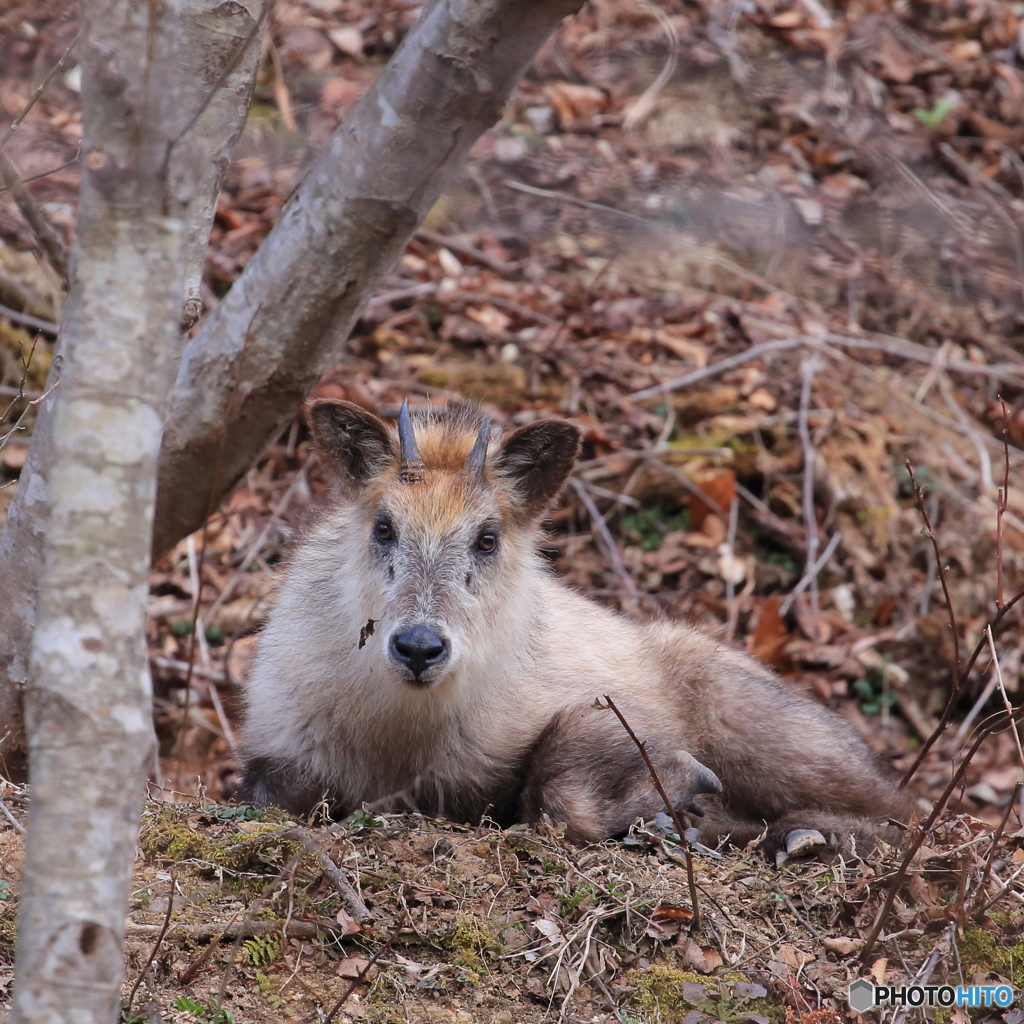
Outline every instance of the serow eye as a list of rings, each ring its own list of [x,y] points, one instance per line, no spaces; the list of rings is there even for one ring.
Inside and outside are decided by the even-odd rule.
[[[385,521],[378,521],[375,526],[375,537],[379,542],[388,542],[394,539],[394,532],[391,524]]]
[[[477,549],[482,552],[487,553],[494,551],[497,545],[497,535],[493,532],[484,532],[479,537],[477,541]]]

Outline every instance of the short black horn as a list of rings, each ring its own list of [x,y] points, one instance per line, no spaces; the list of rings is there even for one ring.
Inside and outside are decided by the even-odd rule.
[[[491,428],[490,420],[485,420],[480,429],[473,447],[467,458],[464,469],[467,476],[483,479]]]
[[[409,400],[405,398],[401,407],[399,419],[400,461],[400,480],[404,483],[420,483],[423,479],[425,467],[417,446],[409,409]]]

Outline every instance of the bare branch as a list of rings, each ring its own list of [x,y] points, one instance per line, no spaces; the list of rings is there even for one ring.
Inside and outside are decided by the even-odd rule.
[[[980,729],[974,742],[937,802],[924,824],[920,826],[889,887],[886,897],[863,947],[861,962],[866,965],[870,962],[870,955],[886,921],[891,913],[896,896],[903,886],[910,864],[928,835],[952,794],[960,784],[971,762],[985,740],[1000,727],[1007,724],[1011,727],[1024,716],[1024,707],[1017,709],[1007,722],[1007,716],[1001,713]]]
[[[0,810],[15,829],[17,831],[22,834],[26,834],[26,829],[16,819],[6,805],[2,798],[0,798]]]
[[[684,854],[691,900],[694,915],[692,925],[694,930],[699,930],[700,918],[695,877],[693,869],[692,855],[686,835],[686,829],[679,813],[665,791],[655,768],[646,749],[646,742],[640,741],[624,716],[609,695],[604,695],[605,705],[595,704],[598,709],[611,709],[641,754],[650,775],[651,780],[663,802],[670,817],[675,825]]]
[[[39,180],[54,174],[76,163],[80,160],[80,151],[71,159],[54,168],[21,179],[21,183],[24,184]],[[9,191],[9,187],[0,188],[0,194]]]
[[[802,362],[800,369],[802,381],[798,427],[804,458],[802,492],[804,526],[807,550],[805,574],[811,590],[813,614],[818,614],[818,596],[816,576],[811,571],[816,559],[820,542],[814,500],[816,457],[808,423],[808,414],[814,377],[818,364],[818,355],[813,355]]]
[[[644,389],[631,393],[629,397],[634,401],[639,401],[691,386],[702,381],[716,376],[728,370],[758,359],[773,352],[790,350],[805,345],[805,338],[792,338],[758,344],[736,355],[727,358],[678,378]]]
[[[124,1015],[126,1019],[131,1019],[131,1012],[135,997],[140,986],[156,957],[169,928],[173,911],[176,888],[176,872],[172,869],[170,873],[170,882],[167,908],[163,922],[149,957],[134,984],[131,990]]]
[[[24,218],[32,229],[41,248],[49,261],[66,286],[68,279],[68,265],[66,249],[41,211],[36,204],[34,199],[22,183],[18,172],[5,153],[0,150],[0,174]]]
[[[0,140],[0,149],[4,146],[40,98],[54,76],[61,68],[78,41],[80,33],[76,34],[57,62],[47,73],[21,112],[17,115]]]
[[[354,887],[340,870],[331,858],[320,846],[306,829],[297,828],[284,831],[280,838],[296,840],[313,856],[324,875],[331,881],[348,912],[356,922],[362,924],[372,919],[372,914]]]
[[[569,481],[592,521],[595,529],[603,542],[613,567],[628,592],[635,596],[639,596],[639,591],[623,562],[616,543],[609,530],[603,517],[590,496],[583,482],[572,476]]]
[[[959,630],[947,582],[948,567],[944,565],[936,537],[924,501],[925,492],[917,483],[910,461],[905,459],[905,465],[910,476],[919,513],[925,525],[924,534],[930,541],[933,549],[940,580],[946,602],[953,642],[953,655],[951,677],[954,681],[959,679],[960,665]]]
[[[15,323],[56,336],[59,329],[57,324],[14,310],[0,304],[0,315]]]

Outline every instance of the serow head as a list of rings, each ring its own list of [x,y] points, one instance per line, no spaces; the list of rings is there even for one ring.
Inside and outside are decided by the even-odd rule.
[[[381,660],[375,676],[426,689],[458,675],[459,667],[515,657],[511,648],[514,626],[530,613],[527,566],[533,564],[537,524],[570,473],[580,446],[580,430],[563,420],[539,420],[503,437],[472,403],[411,411],[404,401],[396,429],[355,404],[324,398],[310,403],[307,412],[316,450],[340,482],[344,502],[333,519],[347,607],[358,620],[348,624],[356,636],[367,617],[378,621],[379,646],[367,642],[363,655]]]

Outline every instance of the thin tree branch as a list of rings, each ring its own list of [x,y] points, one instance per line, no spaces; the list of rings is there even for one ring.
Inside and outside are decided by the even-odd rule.
[[[992,844],[972,904],[972,912],[983,916],[984,908],[981,904],[991,874],[999,843],[1005,830],[1009,817],[1017,802],[1023,783],[1019,781],[1015,784],[1013,792],[998,826],[993,836]]]
[[[966,665],[957,679],[938,723],[919,751],[917,757],[900,782],[900,789],[905,788],[913,778],[931,749],[942,734],[951,719],[953,712],[969,681],[970,674],[978,658],[987,645],[987,636],[983,633]],[[987,628],[995,630],[1014,606],[1024,598],[1023,589],[1001,608],[989,623]]]
[[[405,921],[405,913],[390,931],[384,942],[358,973],[356,977],[338,999],[324,1020],[322,1024],[332,1024],[337,1015],[356,988],[366,977],[379,958],[391,947],[398,936],[400,930]]]
[[[1004,602],[1004,557],[1003,534],[1003,518],[1008,506],[1010,460],[1008,440],[1008,411],[1004,400],[999,396],[1002,413],[1002,436],[1004,452],[1004,476],[1002,486],[997,495],[996,557],[997,583],[996,605],[997,609],[1002,609]]]
[[[0,140],[0,150],[4,146],[40,98],[54,76],[60,69],[78,41],[80,33],[77,33],[59,59],[47,73],[21,112],[11,123]]]
[[[4,152],[0,151],[0,174],[23,216],[33,231],[45,255],[66,286],[68,281],[68,262],[66,249],[28,191],[24,188],[17,170]]]
[[[295,827],[282,833],[280,838],[296,840],[313,856],[324,875],[331,881],[347,910],[354,920],[361,924],[372,919],[372,914],[354,887],[330,857],[320,846],[307,830]]]
[[[917,483],[910,460],[906,459],[905,465],[910,476],[918,509],[925,526],[924,533],[931,543],[933,549],[941,585],[946,602],[953,642],[953,654],[951,678],[957,681],[960,671],[960,651],[959,630],[947,582],[948,567],[944,565],[938,544],[924,500],[925,492]]]
[[[725,371],[758,359],[773,352],[784,351],[800,347],[806,343],[806,338],[791,338],[757,344],[746,350],[683,376],[630,394],[629,398],[634,401],[639,401],[691,386],[704,380],[717,376]]]
[[[0,798],[0,809],[16,830],[22,834],[26,834],[26,829],[17,820],[6,805],[2,798]]]
[[[981,728],[974,742],[925,822],[919,829],[900,865],[888,889],[884,903],[878,914],[862,950],[861,963],[867,965],[870,961],[870,955],[893,906],[895,899],[905,880],[910,864],[920,848],[952,794],[959,785],[976,753],[983,743],[1002,723],[1006,717],[1002,712],[994,720]],[[1023,707],[1016,710],[1008,723],[1012,727],[1024,713]]]
[[[21,184],[25,184],[45,178],[58,172],[76,163],[80,160],[80,152],[77,152],[73,158],[54,168],[21,179]],[[0,188],[0,194],[9,191],[9,187]]]
[[[622,561],[617,545],[608,528],[601,514],[582,481],[572,476],[569,482],[584,506],[606,548],[613,567],[626,589],[634,596],[639,596],[639,590]]]
[[[11,309],[0,303],[0,315],[16,323],[54,336],[58,334],[59,328],[57,324],[37,318],[28,314]]]
[[[802,446],[804,459],[802,485],[803,513],[807,552],[804,575],[808,580],[811,592],[812,614],[817,615],[819,602],[816,575],[812,571],[817,558],[820,540],[814,501],[814,491],[816,464],[816,455],[809,428],[808,416],[814,376],[819,362],[817,353],[802,361],[800,369],[802,382],[798,426],[798,431]]]
[[[665,791],[655,768],[646,749],[646,742],[639,739],[610,696],[604,695],[605,705],[596,702],[595,707],[601,710],[611,709],[641,754],[650,775],[652,782],[663,801],[667,811],[676,828],[684,854],[691,900],[694,915],[692,924],[693,930],[700,930],[700,914],[690,844],[686,837],[686,830],[677,810]]]
[[[174,900],[176,889],[176,872],[172,869],[170,873],[170,884],[167,909],[162,925],[148,959],[135,982],[131,990],[124,1015],[126,1019],[131,1019],[131,1012],[133,1003],[138,990],[157,955],[169,928],[173,912]]]

